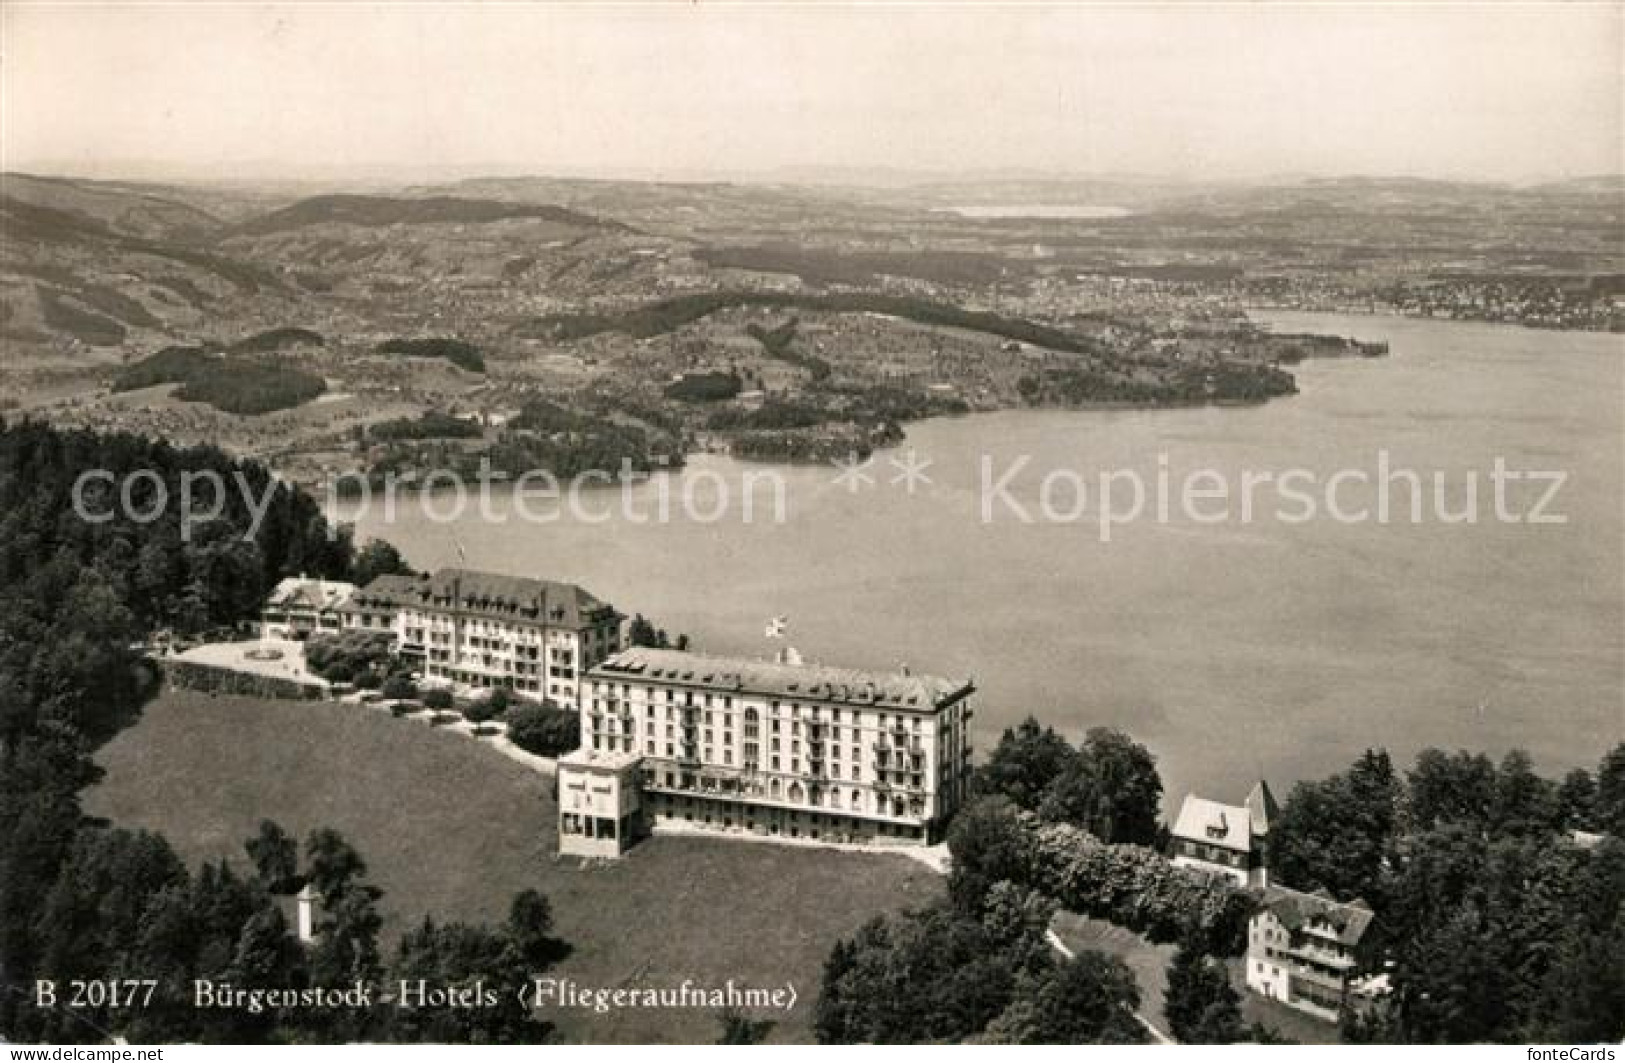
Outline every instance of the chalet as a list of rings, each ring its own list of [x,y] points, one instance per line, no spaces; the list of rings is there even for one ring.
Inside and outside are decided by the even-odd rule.
[[[1305,893],[1277,886],[1265,888],[1261,906],[1250,921],[1246,962],[1246,982],[1249,990],[1324,1020],[1336,1021],[1343,1007],[1361,1007],[1381,993],[1386,980],[1382,975],[1368,976],[1375,950],[1372,909],[1363,901],[1339,902],[1327,892]]]
[[[1279,814],[1278,806],[1266,783],[1260,780],[1241,805],[1229,805],[1191,794],[1185,798],[1171,833],[1171,855],[1175,866],[1192,867],[1227,877],[1242,886],[1262,887],[1268,885],[1268,837],[1270,824]]]

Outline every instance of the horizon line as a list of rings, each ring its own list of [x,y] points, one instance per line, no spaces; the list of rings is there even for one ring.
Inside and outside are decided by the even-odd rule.
[[[136,162],[94,168],[43,159],[39,163],[0,166],[0,177],[103,183],[189,185],[344,184],[393,185],[404,189],[415,185],[500,180],[600,181],[605,183],[771,185],[871,188],[904,188],[957,183],[1030,183],[1071,184],[1106,182],[1200,186],[1228,185],[1249,186],[1327,182],[1410,182],[1512,188],[1625,180],[1625,170],[1519,176],[1482,176],[1396,171],[1277,170],[1207,176],[1144,170],[1058,170],[1018,167],[981,167],[958,170],[885,166],[794,164],[757,170],[592,167],[526,168],[501,164],[432,167],[413,174],[410,164],[336,167],[326,172],[311,169],[278,173],[262,170],[237,174],[175,169]],[[238,164],[222,164],[218,169],[233,169]]]

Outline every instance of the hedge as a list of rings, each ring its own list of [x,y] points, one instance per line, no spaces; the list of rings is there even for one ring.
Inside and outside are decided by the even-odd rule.
[[[1011,881],[1045,895],[1066,909],[1142,933],[1155,942],[1199,941],[1206,952],[1237,956],[1245,949],[1247,925],[1258,901],[1254,893],[1219,875],[1177,866],[1155,850],[1136,845],[1106,843],[1073,824],[1048,822],[999,798],[984,798],[969,805],[957,815],[948,838],[954,862],[949,886],[960,906],[980,907],[987,891],[1000,881]]]
[[[206,692],[285,700],[319,700],[327,694],[326,688],[318,684],[242,671],[193,661],[171,660],[163,663],[164,676],[174,686]]]
[[[1071,824],[1047,823],[1028,826],[1029,856],[1033,885],[1069,909],[1145,933],[1153,941],[1176,942],[1195,934],[1205,939],[1214,952],[1236,956],[1245,951],[1247,924],[1256,906],[1255,895],[1220,876],[1177,866],[1156,851],[1136,845],[1109,845]]]

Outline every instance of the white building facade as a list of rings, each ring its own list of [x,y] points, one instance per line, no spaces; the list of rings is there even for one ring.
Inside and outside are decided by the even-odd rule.
[[[1384,978],[1366,973],[1371,956],[1373,911],[1361,900],[1341,904],[1325,892],[1309,894],[1272,885],[1265,890],[1260,907],[1250,920],[1246,964],[1246,983],[1250,990],[1326,1021],[1336,1021],[1344,1006],[1362,1007],[1380,993]]]
[[[968,730],[974,684],[900,672],[891,674],[808,665],[716,657],[670,650],[631,648],[606,659],[589,672],[581,703],[582,752],[637,757],[642,814],[648,824],[814,841],[926,844],[939,840],[947,819],[964,799],[970,766]]]
[[[598,752],[578,749],[560,758],[558,763],[559,849],[561,854],[594,858],[617,858],[645,832],[646,824],[642,812],[638,770],[638,758],[635,754]]]
[[[355,584],[300,576],[284,578],[272,589],[261,609],[260,634],[269,638],[302,639],[319,634],[335,634],[343,629],[344,607],[357,590]]]
[[[1170,854],[1175,865],[1194,868],[1231,879],[1239,886],[1263,887],[1269,884],[1269,826],[1280,812],[1267,783],[1260,780],[1241,805],[1229,805],[1192,794],[1186,796],[1171,831]]]
[[[449,568],[425,577],[384,576],[363,587],[345,613],[345,629],[388,633],[402,656],[415,664],[425,679],[472,691],[502,688],[526,698],[577,709],[584,672],[621,648],[621,613],[574,584]]]

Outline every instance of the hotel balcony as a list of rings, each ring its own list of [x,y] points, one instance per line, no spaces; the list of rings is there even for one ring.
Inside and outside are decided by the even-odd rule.
[[[1340,995],[1344,992],[1346,985],[1346,976],[1327,974],[1301,964],[1290,963],[1285,966],[1287,972],[1293,982],[1302,982],[1330,993]]]
[[[1339,949],[1334,950],[1310,943],[1294,942],[1281,951],[1283,955],[1309,964],[1326,967],[1345,974],[1356,967],[1356,960],[1346,952]]]

